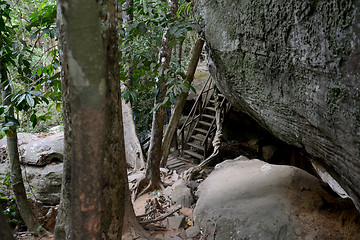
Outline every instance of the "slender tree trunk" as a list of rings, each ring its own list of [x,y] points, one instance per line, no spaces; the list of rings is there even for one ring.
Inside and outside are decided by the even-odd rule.
[[[10,176],[12,185],[12,189],[15,195],[16,203],[22,218],[29,231],[42,234],[47,234],[46,230],[41,227],[41,226],[35,217],[30,204],[28,201],[26,191],[24,185],[22,176],[22,172],[20,164],[18,146],[18,140],[17,135],[16,126],[11,126],[11,132],[7,136],[7,144],[8,152],[10,163],[10,169],[11,173]],[[8,80],[7,70],[4,63],[0,62],[1,81],[2,95],[2,104],[5,106],[11,106],[11,86]],[[14,118],[14,111],[11,107],[7,116]]]
[[[69,60],[70,79],[70,100],[70,107],[72,150],[71,148],[72,170],[71,215],[72,239],[121,239],[124,209],[124,197],[125,183],[123,173],[126,166],[125,158],[121,108],[121,96],[119,74],[117,24],[117,1],[109,0],[102,1],[101,7],[95,1],[77,0],[61,0],[65,21],[65,27],[67,35],[68,47],[67,52]]]
[[[60,4],[58,1],[57,6],[57,24],[59,48],[59,55],[61,66],[62,95],[63,103],[63,111],[64,133],[64,145],[63,168],[61,195],[60,204],[57,215],[55,230],[55,240],[71,240],[71,177],[71,148],[72,144],[71,133],[70,104],[68,100],[70,97],[70,80],[67,51],[67,44],[65,36],[65,27]]]
[[[2,211],[2,209],[0,209],[0,235],[2,240],[13,240],[15,239],[11,233],[11,230],[5,216],[4,215]]]
[[[127,163],[132,164],[135,169],[138,169],[144,167],[145,163],[141,145],[136,133],[136,129],[135,124],[133,120],[133,113],[131,104],[132,100],[130,97],[130,101],[126,104],[124,99],[122,99],[122,111],[124,131],[125,144],[126,154],[126,159]],[[128,180],[127,169],[123,168],[123,173],[125,185],[125,209],[123,227],[123,239],[137,239],[142,237],[148,239],[153,239],[144,229],[138,222],[137,218],[136,218],[132,202],[131,201],[131,193],[129,189]],[[127,30],[130,24],[132,24],[133,18],[133,11],[128,11],[122,11],[123,26]],[[127,72],[128,79],[127,84],[131,87],[133,83],[133,77],[132,68],[130,65],[126,72]],[[129,8],[133,7],[133,0],[126,0],[122,7],[125,10]],[[122,83],[122,90],[125,89],[125,85]]]
[[[122,103],[123,125],[126,126],[124,129],[125,146],[126,152],[126,157],[127,163],[131,165],[135,169],[139,169],[145,167],[145,159],[141,145],[136,132],[136,127],[133,119],[132,100],[130,96],[130,100],[127,104],[123,98]],[[129,27],[133,21],[133,11],[125,11],[128,9],[133,7],[133,0],[127,0],[122,6],[123,11],[122,12],[122,18],[123,22],[122,23],[125,29],[126,34]],[[126,70],[127,76],[127,82],[126,82],[128,86],[132,87],[133,83],[133,73],[131,64]],[[126,86],[122,82],[122,90],[125,90]]]
[[[152,128],[151,135],[150,144],[148,152],[148,156],[146,164],[146,171],[145,178],[139,181],[137,185],[137,189],[134,197],[145,193],[152,190],[161,188],[160,169],[160,164],[162,152],[161,151],[161,146],[163,133],[164,119],[165,110],[163,106],[160,106],[157,110],[153,112]],[[162,41],[159,53],[159,57],[158,61],[164,69],[168,68],[171,59],[172,47],[170,43],[172,37],[168,33],[168,29],[165,29],[163,34]],[[155,106],[159,103],[163,102],[166,92],[166,76],[163,74],[160,78],[159,89],[159,93],[155,101]],[[175,17],[178,9],[178,0],[168,0],[169,7],[168,12],[171,16]]]
[[[168,156],[170,152],[171,143],[175,133],[177,129],[179,120],[187,99],[188,92],[182,92],[178,97],[176,102],[174,111],[170,119],[170,121],[166,130],[162,146],[163,151],[162,166],[166,166]],[[204,43],[204,41],[199,38],[196,43],[194,47],[192,57],[189,64],[186,76],[185,83],[191,84],[193,80],[194,76],[198,63]]]

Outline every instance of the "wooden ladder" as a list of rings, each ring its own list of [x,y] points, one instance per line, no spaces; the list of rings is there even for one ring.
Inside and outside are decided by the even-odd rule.
[[[196,159],[195,162],[200,162],[208,156],[212,147],[212,142],[216,129],[215,109],[214,86],[211,77],[209,77],[195,102],[195,103],[180,131],[181,137],[181,151],[182,155],[186,154]],[[229,108],[229,103],[227,103],[225,96],[221,94],[218,94],[222,119],[223,119],[226,112]]]

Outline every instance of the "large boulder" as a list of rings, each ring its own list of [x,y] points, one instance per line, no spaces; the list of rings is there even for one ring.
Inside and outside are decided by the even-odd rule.
[[[360,1],[336,0],[300,1],[294,0],[256,1],[238,0],[240,1],[225,0],[211,1],[205,0],[194,1],[196,14],[200,16],[199,24],[207,45],[210,72],[215,79],[217,86],[233,105],[247,113],[274,135],[285,142],[304,149],[318,160],[346,191],[360,211],[360,38]]]
[[[60,200],[60,195],[62,180],[63,164],[62,162],[64,149],[63,144],[64,139],[63,132],[56,133],[39,134],[23,133],[19,133],[18,136],[19,150],[21,158],[22,168],[22,173],[25,187],[29,197],[36,201],[37,201],[44,205],[57,205]],[[0,139],[0,152],[1,156],[0,167],[0,178],[4,178],[9,173],[10,169],[6,149],[6,138]],[[3,191],[6,190],[4,185],[0,185]]]
[[[250,160],[244,157],[233,160],[228,160],[216,166],[215,170],[199,185],[199,198],[194,211],[195,224],[201,227],[206,235],[211,234],[216,235],[215,239],[246,239],[253,240],[284,239],[288,240],[303,239],[358,239],[360,235],[359,224],[360,215],[350,201],[348,200],[353,207],[351,214],[353,221],[349,218],[344,221],[343,216],[350,208],[334,209],[335,204],[342,202],[341,207],[345,206],[345,200],[335,198],[325,191],[317,178],[300,169],[289,166],[272,165],[259,160]]]

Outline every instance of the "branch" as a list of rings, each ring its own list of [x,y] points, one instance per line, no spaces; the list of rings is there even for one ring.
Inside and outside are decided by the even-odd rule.
[[[144,221],[138,223],[142,224],[146,224],[160,221],[168,217],[181,209],[182,208],[181,206],[176,209],[166,214],[155,219]]]

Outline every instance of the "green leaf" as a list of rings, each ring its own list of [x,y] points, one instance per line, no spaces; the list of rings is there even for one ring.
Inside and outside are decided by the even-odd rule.
[[[30,118],[31,123],[32,121],[32,126],[33,128],[37,125],[38,121],[38,120],[35,113],[33,113]]]
[[[6,123],[10,123],[10,126],[14,126],[14,125],[16,126],[20,126],[20,124],[18,120],[13,117],[6,116],[5,119]]]
[[[29,93],[32,95],[37,96],[41,95],[41,92],[39,91],[34,90],[30,90]]]
[[[28,94],[26,94],[26,100],[28,104],[30,107],[34,107],[35,106],[35,102],[32,96]]]

